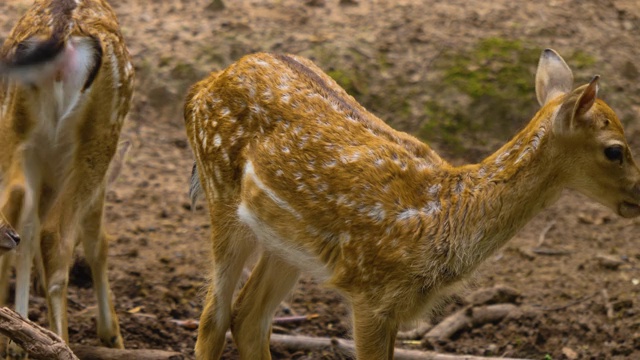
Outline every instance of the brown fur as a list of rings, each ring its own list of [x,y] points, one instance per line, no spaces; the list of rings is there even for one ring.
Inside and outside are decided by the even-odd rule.
[[[107,171],[117,148],[120,131],[131,100],[133,85],[133,69],[113,9],[103,0],[44,0],[37,0],[15,26],[0,52],[9,79],[0,88],[0,140],[7,145],[0,155],[0,169],[2,176],[0,198],[2,211],[23,237],[16,263],[17,280],[16,309],[26,317],[25,292],[28,299],[29,273],[34,255],[47,296],[50,327],[64,339],[68,341],[66,298],[69,270],[75,245],[82,240],[87,260],[90,265],[99,302],[98,335],[103,344],[122,349],[123,343],[111,297],[106,270],[107,243],[108,237],[102,225],[102,217]],[[51,105],[43,100],[55,98],[50,84],[60,84],[64,76],[61,69],[50,79],[38,79],[33,83],[26,83],[10,72],[32,71],[15,59],[21,56],[31,56],[28,66],[43,66],[59,61],[61,54],[74,41],[87,41],[93,53],[82,84],[65,94],[79,99],[64,118],[56,115],[62,105]],[[8,283],[8,261],[5,256],[0,277],[1,295],[6,296]],[[57,42],[61,44],[50,53],[37,51]],[[10,357],[20,357],[22,353],[18,348],[11,348]],[[74,76],[75,69],[66,76]]]
[[[391,359],[397,327],[431,308],[470,274],[478,264],[507,241],[538,212],[556,200],[563,188],[574,188],[613,208],[624,217],[640,215],[639,171],[629,153],[619,120],[603,101],[596,99],[598,80],[570,92],[572,76],[564,61],[552,50],[543,51],[538,71],[537,90],[542,108],[519,134],[480,164],[452,167],[419,140],[393,129],[367,111],[310,61],[293,55],[254,54],[196,84],[188,94],[184,112],[187,134],[196,157],[197,173],[210,210],[213,251],[213,276],[201,320],[196,352],[197,359],[217,359],[222,353],[225,331],[230,327],[242,359],[269,359],[270,320],[278,304],[295,283],[301,271],[308,271],[345,295],[352,305],[358,359]],[[231,299],[244,263],[258,245],[264,253],[234,303]],[[624,147],[626,159],[619,164],[607,159],[602,151],[613,143]]]

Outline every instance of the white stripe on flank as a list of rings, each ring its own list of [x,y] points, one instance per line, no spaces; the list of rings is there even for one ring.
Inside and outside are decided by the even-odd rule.
[[[256,185],[261,190],[276,204],[281,208],[289,212],[293,215],[298,219],[302,219],[301,214],[296,211],[293,207],[284,200],[279,197],[258,178],[255,172],[253,165],[251,161],[247,161],[244,170],[244,175],[250,177]]]

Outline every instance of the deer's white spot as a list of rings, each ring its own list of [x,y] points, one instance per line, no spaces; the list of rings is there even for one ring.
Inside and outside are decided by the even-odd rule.
[[[255,60],[255,64],[256,64],[263,67],[271,67],[271,65],[267,62],[261,59],[257,59]]]
[[[405,210],[398,214],[397,219],[399,221],[403,221],[411,219],[419,216],[420,212],[417,209],[411,208]]]
[[[222,157],[225,162],[225,163],[229,164],[230,163],[230,159],[228,154],[226,150],[222,150]]]
[[[327,168],[332,168],[336,166],[337,162],[335,159],[332,159],[325,162],[324,165]]]
[[[217,148],[221,147],[222,139],[220,135],[220,134],[215,134],[214,138],[214,142],[213,145]]]
[[[441,188],[441,184],[433,184],[435,185],[431,185],[428,189],[428,194],[433,198],[437,197]]]
[[[383,221],[385,219],[386,213],[383,207],[383,203],[378,202],[368,211],[367,215],[372,219],[379,222]]]
[[[426,215],[430,216],[439,213],[441,209],[441,203],[438,201],[429,201],[427,203],[423,209],[423,211]]]

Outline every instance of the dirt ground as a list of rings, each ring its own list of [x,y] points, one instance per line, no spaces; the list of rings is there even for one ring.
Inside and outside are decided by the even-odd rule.
[[[565,54],[581,50],[596,60],[575,75],[582,82],[597,73],[603,77],[603,93],[627,122],[629,140],[639,154],[638,119],[640,104],[640,3],[636,0],[597,0],[586,2],[555,0],[532,2],[504,0],[485,1],[359,0],[356,5],[340,5],[338,0],[224,0],[227,8],[217,11],[204,0],[110,0],[119,18],[137,70],[137,85],[133,108],[122,136],[134,143],[123,172],[107,194],[106,225],[113,237],[110,247],[109,273],[126,347],[176,350],[192,358],[197,331],[180,322],[199,318],[208,273],[210,244],[206,208],[191,210],[186,192],[193,158],[186,139],[180,109],[187,86],[211,71],[223,67],[247,53],[263,50],[294,53],[311,57],[323,68],[357,68],[359,58],[322,56],[315,49],[318,44],[333,44],[336,48],[353,49],[365,55],[385,51],[388,64],[382,72],[367,74],[373,80],[366,92],[391,95],[387,85],[410,73],[406,86],[412,90],[417,104],[427,100],[421,91],[432,86],[439,73],[428,66],[442,49],[462,49],[488,37],[523,39],[541,49],[550,46]],[[567,192],[555,205],[541,213],[512,240],[479,269],[473,288],[507,285],[518,291],[518,312],[499,322],[459,331],[448,341],[434,343],[398,341],[397,347],[436,350],[449,353],[544,359],[640,359],[640,252],[638,235],[640,220],[625,220],[578,194]],[[318,314],[314,320],[276,326],[274,332],[329,337],[349,337],[349,312],[339,296],[305,277],[275,316]],[[71,274],[69,317],[71,343],[97,345],[94,312],[96,306],[87,265],[78,260]],[[0,41],[31,1],[26,0],[0,1]],[[339,359],[339,353],[289,352],[275,345],[272,350],[275,359]],[[399,129],[417,133],[421,119],[412,115],[396,122],[393,113],[377,114]],[[45,299],[35,294],[31,300],[30,319],[47,324]],[[484,156],[494,149],[489,144],[451,161],[459,162]],[[463,306],[462,296],[430,320],[435,323]],[[234,347],[229,341],[224,359],[237,359]]]

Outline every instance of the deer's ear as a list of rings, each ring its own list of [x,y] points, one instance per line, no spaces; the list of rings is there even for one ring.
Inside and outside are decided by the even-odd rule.
[[[578,127],[582,126],[589,125],[593,118],[585,115],[594,105],[597,99],[599,75],[595,75],[588,84],[578,87],[566,96],[558,112],[554,121],[554,128],[557,133],[567,133]]]
[[[535,80],[537,100],[542,107],[552,99],[560,95],[565,94],[571,91],[573,84],[573,75],[570,69],[566,63],[558,53],[551,49],[547,49],[542,52],[539,62]]]
[[[574,118],[584,115],[588,111],[589,111],[594,104],[597,97],[598,90],[599,88],[598,83],[599,79],[599,75],[595,75],[589,83],[584,89],[577,102],[574,109]]]

